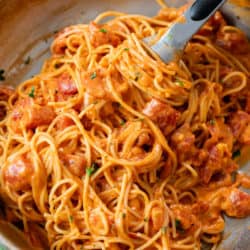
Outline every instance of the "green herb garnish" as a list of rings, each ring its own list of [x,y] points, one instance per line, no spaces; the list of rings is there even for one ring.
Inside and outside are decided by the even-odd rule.
[[[162,234],[166,234],[167,230],[167,228],[168,227],[164,226],[161,228]]]
[[[234,152],[233,151],[232,158],[234,159],[238,157],[240,157],[241,153],[241,152],[242,151],[238,150]]]
[[[69,221],[72,222],[73,222],[73,218],[74,219],[72,215],[69,216]]]
[[[144,222],[148,222],[148,218],[144,218]]]
[[[91,80],[95,79],[97,76],[96,72],[93,72],[90,77]]]
[[[213,119],[212,118],[209,122],[209,124],[214,125],[215,125],[216,121]]]
[[[126,213],[122,213],[122,218],[125,218],[126,217]]]
[[[95,163],[91,163],[93,164],[88,168],[86,169],[86,173],[89,177],[94,173],[97,171],[98,167],[99,166]]]
[[[5,79],[5,75],[4,77],[5,70],[1,69],[0,70],[0,81],[4,81]]]
[[[35,97],[34,93],[35,91],[35,87],[33,85],[29,94],[28,93],[29,97],[34,98]]]
[[[175,226],[178,231],[183,232],[184,232],[184,228],[183,230],[181,222],[179,219],[176,219],[175,222]]]
[[[180,86],[183,87],[184,85],[184,83],[180,80],[178,79],[177,78],[175,83]]]
[[[138,121],[144,121],[144,118],[138,118]]]
[[[125,120],[121,120],[120,124],[121,126],[125,125],[126,121]]]
[[[101,27],[100,32],[105,33],[107,33],[107,30],[103,28],[102,29]]]
[[[30,63],[31,59],[31,57],[29,56],[24,60],[24,64],[28,65]]]
[[[129,51],[129,48],[124,48],[124,51]]]

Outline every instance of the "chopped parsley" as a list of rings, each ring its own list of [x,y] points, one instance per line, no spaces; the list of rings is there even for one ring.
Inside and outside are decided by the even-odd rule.
[[[69,216],[69,221],[72,222],[73,222],[73,218],[74,219],[72,215]]]
[[[141,121],[144,121],[144,118],[140,118],[137,120]]]
[[[24,60],[24,64],[28,65],[31,61],[31,57],[29,56]]]
[[[209,122],[210,125],[215,125],[216,121],[213,119],[212,118]]]
[[[36,87],[32,86],[31,90],[28,95],[30,96],[28,97],[34,98],[35,97],[34,92],[35,94],[35,88]]]
[[[122,213],[122,218],[125,218],[126,217],[126,213]]]
[[[242,151],[238,150],[234,152],[233,151],[232,158],[234,159],[238,157],[240,157],[241,153],[241,152]]]
[[[97,171],[98,167],[99,166],[95,163],[91,163],[93,164],[88,168],[86,169],[86,173],[89,177],[94,173]]]
[[[148,218],[144,218],[144,222],[148,222]]]
[[[107,33],[107,30],[103,28],[102,29],[101,27],[100,32],[105,33]]]
[[[180,86],[183,87],[184,85],[183,81],[179,80],[181,79],[176,79],[175,83]]]
[[[168,227],[164,226],[161,228],[162,234],[166,234],[167,230],[167,228]]]
[[[5,75],[4,77],[5,70],[1,69],[0,70],[0,81],[4,81],[5,79]]]
[[[124,48],[124,51],[129,51],[129,48]]]
[[[93,72],[90,77],[91,80],[95,79],[97,77],[97,73],[95,72]]]
[[[125,120],[121,120],[120,124],[121,126],[125,125],[126,121]]]
[[[176,219],[175,222],[175,226],[178,231],[183,232],[184,232],[184,228],[183,230],[181,222],[179,219]]]

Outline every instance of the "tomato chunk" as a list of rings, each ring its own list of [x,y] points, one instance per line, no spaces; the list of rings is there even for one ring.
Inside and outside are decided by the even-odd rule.
[[[91,22],[89,26],[90,38],[91,43],[95,48],[105,44],[110,44],[115,47],[119,45],[120,44],[122,40],[121,40],[120,36],[116,35],[108,26],[104,25],[99,25],[93,22]]]
[[[11,119],[12,121],[10,125],[12,129],[16,132],[18,132],[25,128],[28,129],[34,129],[39,126],[44,125],[48,125],[54,119],[55,115],[55,113],[52,107],[44,106],[35,103],[33,99],[31,98],[25,98],[17,102],[11,115]]]
[[[59,118],[56,124],[58,130],[63,130],[68,127],[74,124],[74,122],[70,118],[66,116],[63,116]]]
[[[227,192],[225,192],[225,202],[222,203],[222,208],[227,214],[227,215],[239,218],[249,216],[250,214],[250,195],[236,188],[233,188]]]
[[[230,120],[229,123],[229,124],[236,139],[238,139],[239,142],[245,144],[250,145],[250,115],[247,113],[243,111],[238,111],[232,115]]]
[[[61,94],[68,95],[72,95],[77,93],[77,88],[73,80],[69,74],[65,73],[64,73],[57,78],[58,89]]]
[[[82,177],[84,175],[85,171],[86,164],[86,160],[83,154],[67,154],[63,156],[63,160],[64,164],[72,174],[78,176],[78,177]]]
[[[177,125],[177,122],[180,117],[180,113],[169,105],[160,101],[156,99],[153,99],[149,102],[148,102],[142,112],[146,115],[154,122],[159,126],[159,128],[163,131],[164,135],[167,135],[175,129]]]
[[[34,169],[32,163],[26,156],[23,155],[18,157],[9,163],[7,167],[3,169],[3,175],[5,180],[8,185],[15,190],[19,191],[20,190],[27,189],[31,184],[31,180],[34,173]]]

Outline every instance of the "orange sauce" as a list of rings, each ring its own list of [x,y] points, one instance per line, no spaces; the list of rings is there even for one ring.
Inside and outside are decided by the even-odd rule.
[[[250,1],[248,0],[230,0],[229,2],[241,7],[250,7]]]

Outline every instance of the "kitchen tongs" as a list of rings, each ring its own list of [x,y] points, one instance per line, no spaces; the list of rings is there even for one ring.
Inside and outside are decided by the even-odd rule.
[[[227,1],[225,0],[196,0],[183,14],[183,16],[178,19],[168,30],[160,39],[159,41],[154,44],[151,48],[155,53],[159,55],[162,60],[167,63],[168,62],[175,59],[175,57],[181,54],[187,43],[192,37],[207,20]],[[150,37],[145,39],[146,42],[150,41]]]

